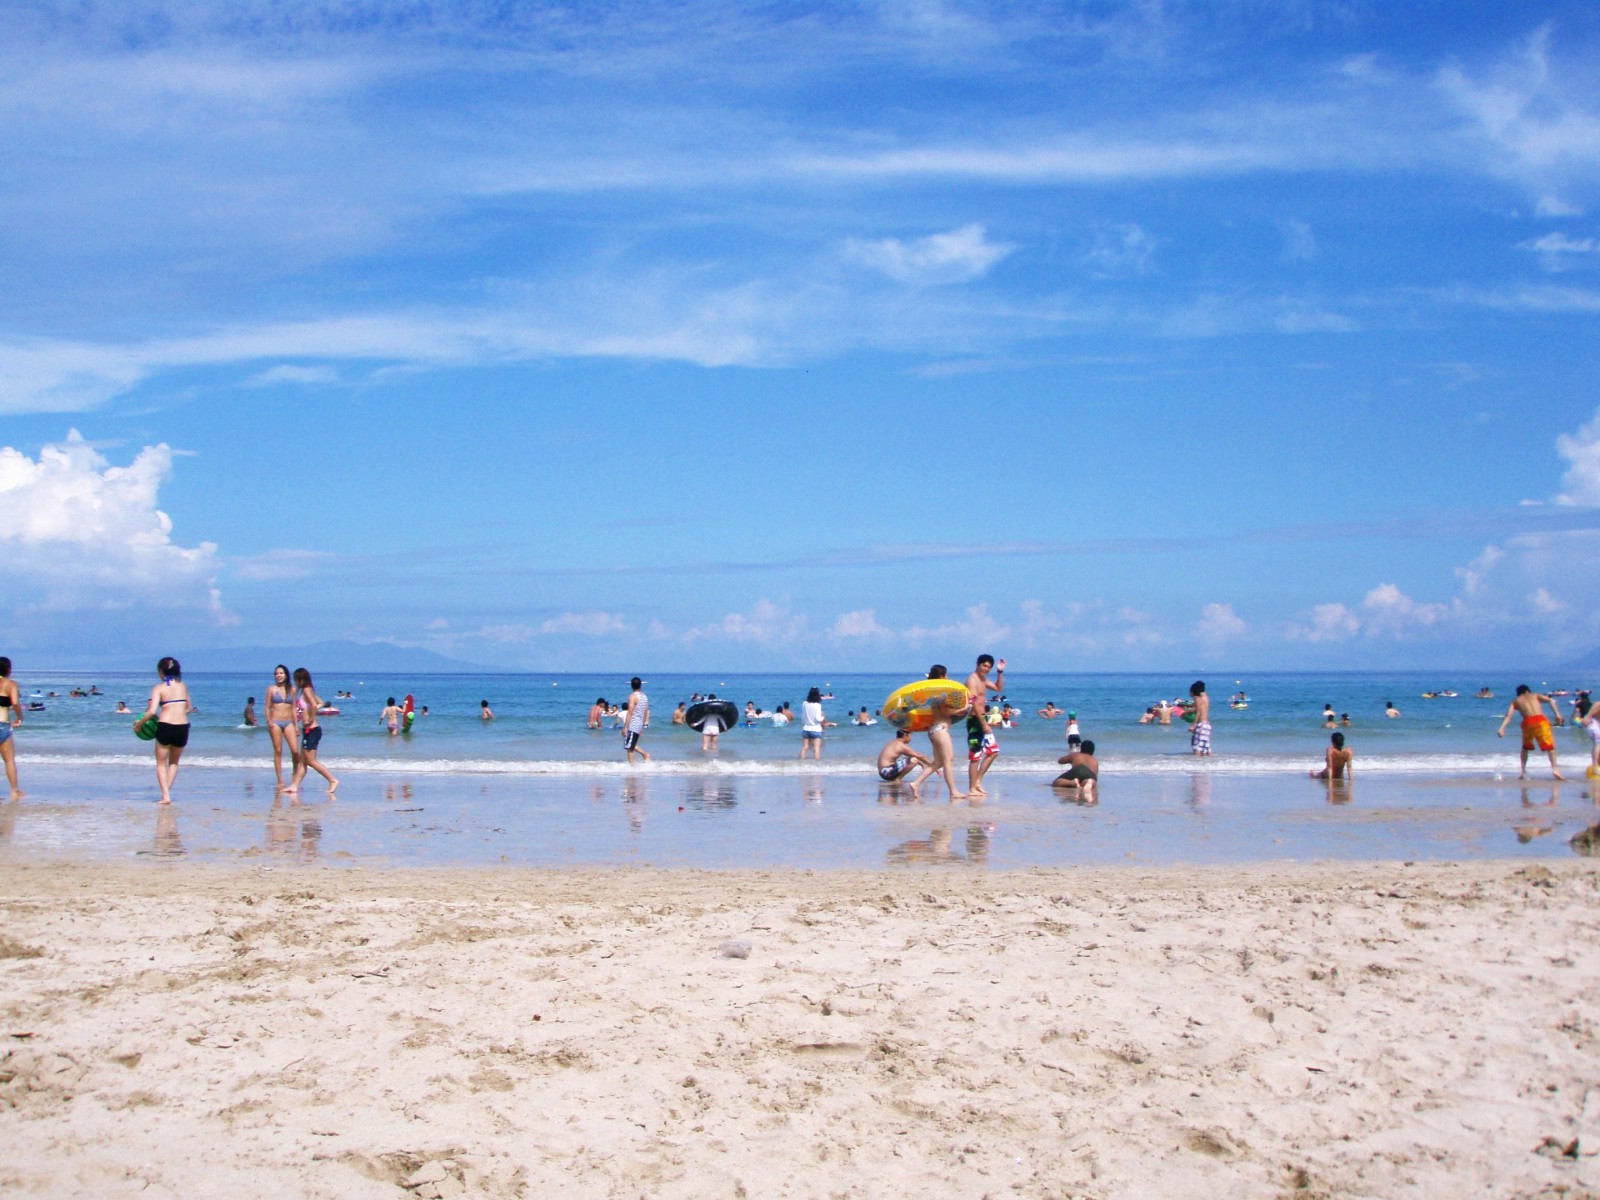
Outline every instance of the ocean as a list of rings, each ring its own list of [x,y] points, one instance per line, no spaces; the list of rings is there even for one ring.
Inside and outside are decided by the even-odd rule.
[[[317,675],[318,691],[342,709],[326,719],[321,759],[342,781],[332,802],[314,774],[298,799],[276,794],[268,733],[241,726],[246,697],[263,698],[271,670],[256,675],[191,673],[187,679],[197,710],[166,830],[155,837],[153,754],[114,710],[119,699],[141,712],[153,676],[18,676],[24,699],[43,703],[16,735],[25,800],[0,819],[0,855],[209,859],[270,855],[333,863],[744,866],[864,867],[915,863],[1020,867],[1116,862],[1240,862],[1267,859],[1509,857],[1566,852],[1569,835],[1600,820],[1593,791],[1582,782],[1590,745],[1582,729],[1556,730],[1567,785],[1553,787],[1544,755],[1533,755],[1528,785],[1517,782],[1517,726],[1494,736],[1516,683],[1575,692],[1589,682],[1491,673],[1282,673],[1206,677],[1213,704],[1213,758],[1191,756],[1186,725],[1139,725],[1147,706],[1188,694],[1189,675],[1008,673],[1006,696],[1024,715],[999,735],[1003,752],[986,781],[992,796],[980,807],[904,803],[898,790],[880,786],[872,763],[893,729],[848,723],[863,706],[872,714],[909,675],[647,675],[653,722],[642,743],[654,761],[630,768],[617,730],[584,727],[594,700],[626,701],[628,679],[610,674]],[[769,710],[786,700],[797,711],[810,686],[823,690],[830,728],[820,762],[799,759],[799,726],[742,725],[723,733],[715,755],[702,754],[697,733],[669,723],[673,707],[698,691]],[[1047,702],[1074,712],[1102,762],[1100,804],[1067,804],[1047,786],[1065,749],[1064,723],[1035,715]],[[1343,731],[1356,754],[1352,785],[1332,791],[1306,777],[1328,744],[1323,705],[1351,717]],[[410,694],[430,711],[407,736],[390,737],[378,716],[388,698]],[[498,719],[481,721],[479,701],[488,700]],[[1249,707],[1231,710],[1227,697],[1241,691]],[[95,685],[100,696],[67,695]],[[1384,717],[1388,700],[1404,715]]]

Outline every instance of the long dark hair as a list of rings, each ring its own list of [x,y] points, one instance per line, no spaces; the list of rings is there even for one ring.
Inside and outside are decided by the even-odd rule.
[[[812,703],[819,703],[821,699],[820,690],[816,687],[812,687],[807,694],[806,701]]]
[[[305,667],[295,669],[293,673],[293,681],[296,687],[302,689],[314,689],[312,678],[309,672]]]
[[[273,671],[274,683],[275,685],[277,672],[281,670],[284,674],[284,683],[283,685],[286,689],[294,680],[289,668],[285,664],[281,663],[275,666]]]

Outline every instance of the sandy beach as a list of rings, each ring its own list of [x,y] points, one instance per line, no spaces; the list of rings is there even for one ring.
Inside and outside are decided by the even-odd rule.
[[[39,1196],[796,1196],[1195,1197],[1596,1196],[1600,1116],[1596,865],[1582,860],[1550,863],[1398,864],[993,872],[428,871],[26,864],[0,867],[0,1135],[0,1190]]]

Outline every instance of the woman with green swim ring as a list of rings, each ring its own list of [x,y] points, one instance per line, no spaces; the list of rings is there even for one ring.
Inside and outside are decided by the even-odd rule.
[[[163,681],[152,689],[145,713],[134,724],[135,732],[146,718],[156,716],[155,745],[156,772],[161,794],[160,805],[171,804],[171,788],[176,778],[183,751],[187,744],[190,729],[189,714],[193,706],[186,686],[182,681],[181,666],[176,659],[169,656],[161,659],[157,665],[157,672]]]

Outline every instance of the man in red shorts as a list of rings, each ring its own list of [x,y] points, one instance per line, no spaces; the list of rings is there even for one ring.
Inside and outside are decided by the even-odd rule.
[[[1514,715],[1520,714],[1522,737],[1520,778],[1526,778],[1527,763],[1529,752],[1536,747],[1548,753],[1553,777],[1556,781],[1564,778],[1557,768],[1557,759],[1550,719],[1544,715],[1543,705],[1549,704],[1556,726],[1564,723],[1556,704],[1550,696],[1534,692],[1526,684],[1517,686],[1515,698],[1509,705],[1497,735],[1503,737],[1507,726]]]

